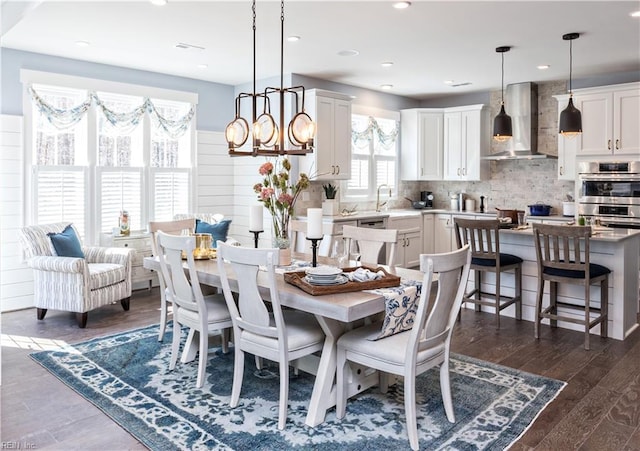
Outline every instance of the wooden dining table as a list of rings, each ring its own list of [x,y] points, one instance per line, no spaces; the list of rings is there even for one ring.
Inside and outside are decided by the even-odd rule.
[[[314,296],[293,285],[286,283],[282,274],[276,274],[277,284],[281,305],[313,314],[322,328],[326,336],[321,355],[300,359],[298,368],[316,375],[316,377],[305,423],[312,428],[324,422],[327,410],[336,405],[336,389],[337,341],[343,333],[359,321],[385,311],[385,300],[383,295],[366,291],[361,291]],[[352,366],[347,393],[349,397],[378,384],[378,373],[367,368]],[[196,260],[196,268],[200,283],[220,288],[221,284],[217,260]],[[423,274],[418,270],[382,267],[390,273],[405,279],[421,281]],[[269,292],[267,273],[261,271],[258,275],[258,283],[261,294],[268,300]],[[143,264],[145,268],[158,271],[159,263],[156,257],[146,257]],[[231,291],[238,291],[237,281],[230,270],[230,278]],[[310,260],[309,256],[302,254],[293,254],[294,259]],[[325,258],[318,263],[332,264],[333,260]]]

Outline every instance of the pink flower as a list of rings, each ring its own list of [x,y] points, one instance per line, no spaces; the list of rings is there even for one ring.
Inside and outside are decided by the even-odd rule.
[[[260,194],[260,197],[262,201],[269,199],[274,193],[274,189],[272,188],[262,188],[262,190]]]
[[[287,193],[281,193],[279,197],[278,196],[278,201],[282,203],[283,205],[287,206],[291,206],[293,202],[293,196]]]
[[[260,166],[259,170],[259,174],[264,176],[270,174],[273,170],[273,164],[270,162],[266,162]]]

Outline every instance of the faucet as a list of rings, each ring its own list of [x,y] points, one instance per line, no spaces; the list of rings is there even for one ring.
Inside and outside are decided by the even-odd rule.
[[[381,207],[387,204],[388,200],[391,198],[392,194],[391,187],[390,187],[386,184],[382,184],[377,187],[377,189],[376,208],[375,209],[376,212],[380,212],[380,207]],[[380,189],[384,187],[387,187],[389,190],[389,194],[388,192],[389,197],[386,201],[381,204],[380,201]]]

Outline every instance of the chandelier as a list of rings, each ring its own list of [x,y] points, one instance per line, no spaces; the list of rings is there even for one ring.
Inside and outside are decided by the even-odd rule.
[[[284,65],[283,61],[284,47],[284,0],[281,1],[280,60],[280,88],[268,87],[262,92],[256,92],[256,0],[252,1],[253,24],[253,93],[240,93],[235,100],[235,118],[226,126],[225,135],[228,145],[228,152],[230,156],[255,156],[302,155],[313,152],[316,125],[311,118],[305,111],[305,88],[301,86],[284,88]],[[294,97],[294,115],[285,129],[285,99],[287,95]],[[251,99],[251,130],[248,122],[241,114],[241,107],[244,99]],[[271,96],[276,96],[279,100],[279,113],[277,123],[271,112]],[[240,150],[251,136],[251,150]]]

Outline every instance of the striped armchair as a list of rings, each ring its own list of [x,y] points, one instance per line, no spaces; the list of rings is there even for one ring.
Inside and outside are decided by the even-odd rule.
[[[86,258],[61,257],[55,256],[48,233],[60,233],[70,224],[65,222],[43,225],[23,227],[20,232],[20,240],[27,266],[34,269],[34,303],[37,310],[37,319],[43,320],[48,309],[75,312],[79,328],[85,328],[89,311],[120,300],[123,309],[128,312],[131,292],[131,249],[82,246]]]

